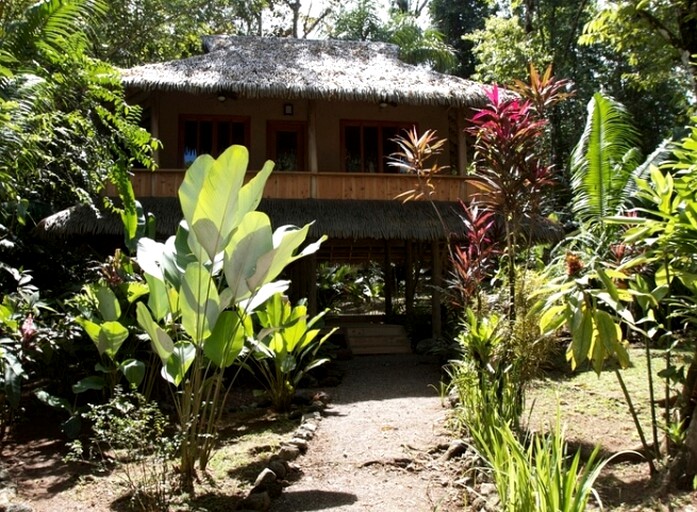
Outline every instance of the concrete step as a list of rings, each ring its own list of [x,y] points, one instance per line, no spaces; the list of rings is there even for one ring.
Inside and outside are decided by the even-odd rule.
[[[348,346],[354,354],[358,355],[365,354],[402,354],[411,353],[411,345],[403,326],[399,325],[381,324],[367,325],[345,327],[345,334]]]

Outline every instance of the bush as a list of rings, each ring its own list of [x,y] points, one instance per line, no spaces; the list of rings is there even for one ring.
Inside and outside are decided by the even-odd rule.
[[[168,421],[154,402],[148,402],[143,395],[135,392],[125,393],[117,386],[114,397],[108,402],[100,405],[91,405],[84,417],[92,423],[92,436],[88,451],[90,459],[96,459],[101,469],[105,470],[116,463],[116,472],[121,479],[133,504],[139,510],[157,512],[168,510],[174,489],[172,477],[174,470],[172,462],[177,453],[179,443],[167,433]],[[80,441],[74,441],[71,445],[74,456],[82,456],[83,448]]]

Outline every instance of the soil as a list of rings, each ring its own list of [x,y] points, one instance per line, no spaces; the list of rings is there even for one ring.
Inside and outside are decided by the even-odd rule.
[[[329,509],[338,511],[393,511],[462,510],[458,489],[452,487],[447,465],[439,460],[450,439],[444,428],[447,412],[443,407],[437,390],[440,379],[439,366],[428,358],[409,356],[361,356],[347,363],[344,381],[334,392],[333,400],[306,455],[297,461],[303,473],[299,481],[288,488],[272,507],[272,511],[287,512]]]
[[[332,399],[306,454],[295,461],[300,473],[272,505],[272,512],[289,512],[332,509],[338,511],[443,511],[466,510],[466,488],[458,458],[443,463],[442,454],[452,439],[445,429],[450,410],[444,407],[439,392],[440,368],[433,360],[418,356],[363,356],[341,363],[346,375],[339,387],[326,389]],[[62,462],[66,444],[53,418],[39,416],[28,418],[15,429],[12,437],[2,450],[2,464],[6,471],[0,480],[9,478],[16,489],[16,501],[29,504],[35,512],[82,511],[126,511],[124,491],[114,474],[100,475],[88,464]],[[278,429],[273,438],[258,436],[256,446],[248,447],[240,441],[250,425],[248,410],[244,422],[235,427],[234,419],[230,417],[223,434],[232,438],[226,447],[231,453],[241,450],[257,455],[257,460],[245,460],[241,469],[223,468],[222,472],[211,474],[217,485],[199,485],[199,498],[180,510],[213,511],[234,509],[250,487],[262,463],[280,442],[293,434],[289,428]],[[618,460],[606,468],[598,482],[605,510],[636,511],[663,510],[697,511],[697,501],[691,492],[679,493],[661,500],[656,482],[650,478],[646,464],[636,460]],[[562,395],[562,421],[570,420],[570,441],[582,447],[601,442],[607,455],[636,446],[629,417],[601,404],[599,412],[588,409],[577,397],[569,398],[567,384],[551,383],[550,387]],[[545,383],[529,394],[537,402],[537,416],[553,417],[554,408],[545,404],[540,391]],[[277,419],[261,408],[258,426],[268,431]],[[573,380],[568,387],[576,391],[586,385]],[[565,417],[570,404],[578,410]]]

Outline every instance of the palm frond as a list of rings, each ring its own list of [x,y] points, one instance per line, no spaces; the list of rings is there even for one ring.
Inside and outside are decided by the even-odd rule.
[[[574,197],[572,207],[579,220],[588,221],[600,220],[605,217],[618,214],[627,203],[634,183],[633,172],[639,166],[640,156],[637,150],[639,139],[638,133],[631,123],[630,117],[624,106],[612,98],[596,93],[589,103],[587,121],[582,135],[572,154],[571,161],[571,186]]]

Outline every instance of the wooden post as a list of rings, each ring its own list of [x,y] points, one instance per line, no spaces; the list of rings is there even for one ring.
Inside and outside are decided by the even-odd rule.
[[[393,299],[394,277],[391,265],[391,260],[390,241],[386,240],[384,245],[385,249],[384,263],[383,267],[384,283],[385,307],[385,316],[388,318],[392,316],[393,312]]]
[[[159,115],[160,103],[158,94],[150,95],[151,101],[151,121],[150,132],[153,138],[159,139]],[[153,160],[159,169],[160,163],[160,151],[159,146],[155,150],[153,154]]]
[[[317,118],[316,111],[316,102],[313,100],[308,100],[307,118],[308,132],[308,166],[309,170],[313,175],[311,178],[311,197],[316,199],[317,192],[316,175],[318,171],[317,138],[317,131],[316,122]]]
[[[443,266],[440,242],[437,240],[432,243],[432,335],[434,338],[439,337],[442,333],[441,302],[441,291]]]
[[[407,317],[412,317],[414,310],[415,284],[414,273],[413,242],[409,239],[406,243],[406,250],[405,269],[406,273],[405,278],[405,304]]]
[[[308,294],[308,311],[311,316],[315,316],[318,312],[318,293],[317,280],[318,276],[317,267],[317,258],[315,254],[306,257],[307,263],[307,278],[309,279],[307,288]]]
[[[458,174],[463,177],[466,173],[468,164],[467,151],[467,146],[465,134],[465,109],[458,109],[456,115],[457,115],[458,147]]]

